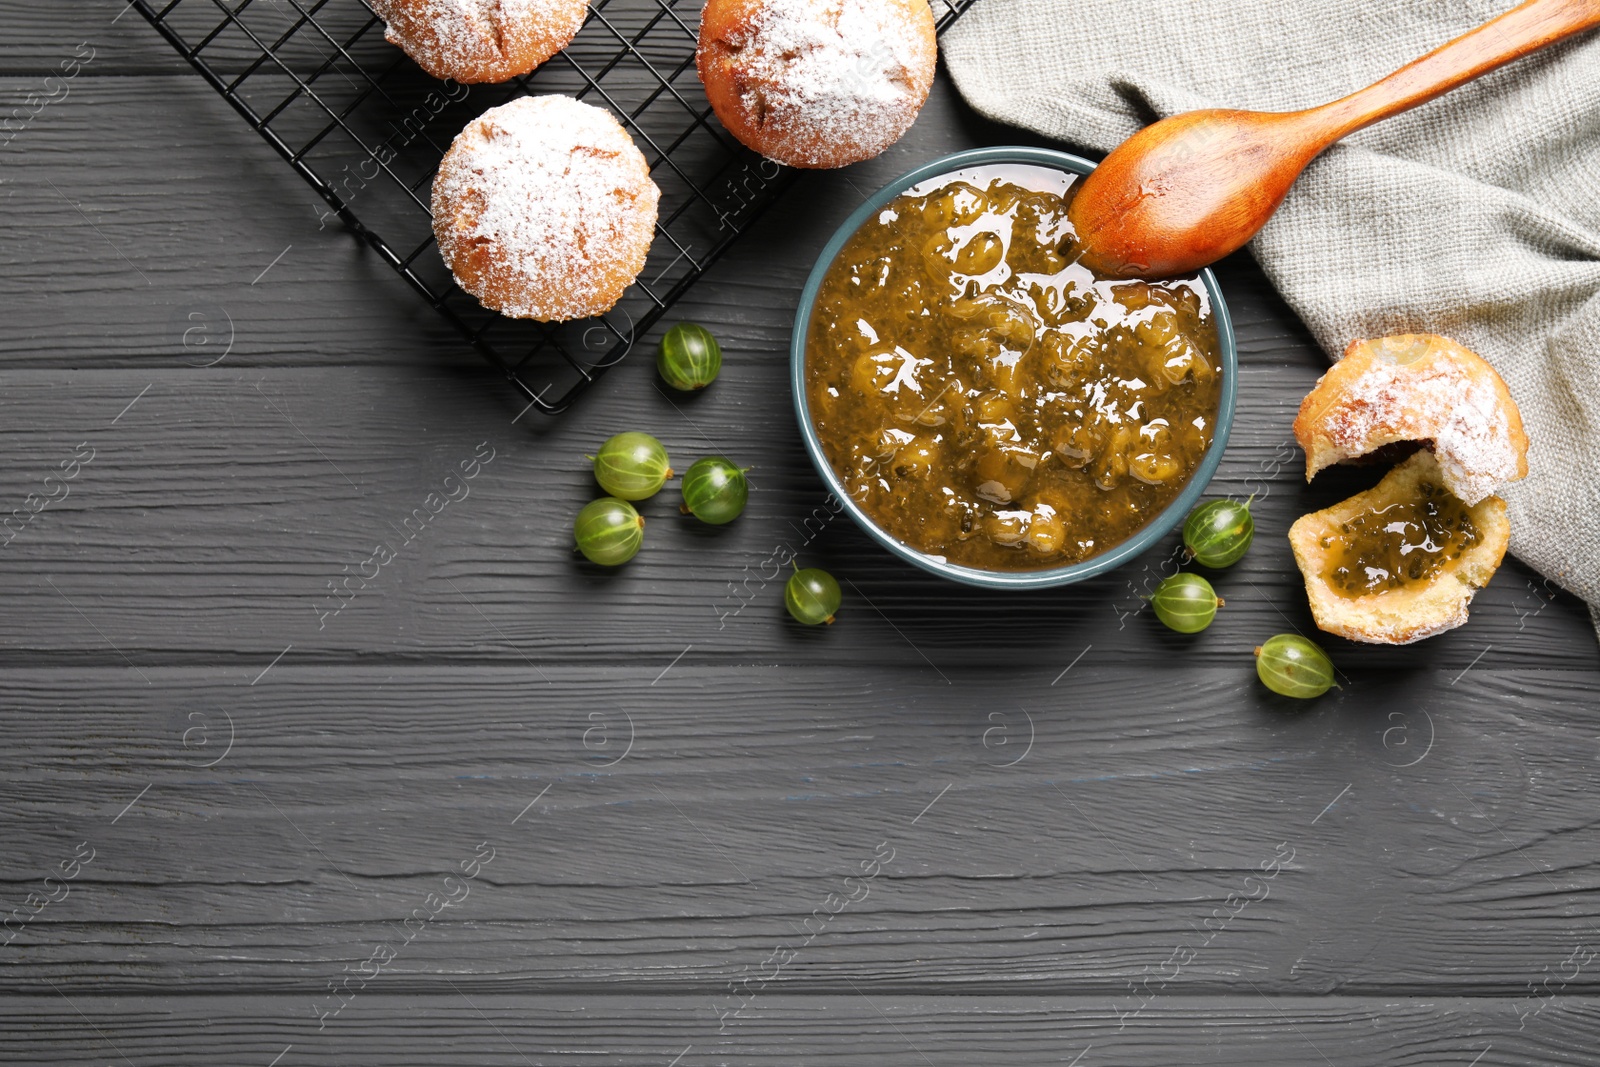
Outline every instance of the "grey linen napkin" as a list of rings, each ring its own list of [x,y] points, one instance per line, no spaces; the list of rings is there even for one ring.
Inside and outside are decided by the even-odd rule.
[[[1530,435],[1529,478],[1507,489],[1513,553],[1587,601],[1600,626],[1600,35],[1590,33],[1518,62],[1422,107],[1351,136],[1311,164],[1276,215],[1250,246],[1268,277],[1335,360],[1351,339],[1418,331],[1449,335],[1487,358],[1508,382]],[[981,0],[941,41],[948,67],[968,103],[989,118],[1106,151],[1155,118],[1207,106],[1289,111],[1320,104],[1360,88],[1515,5],[1506,0]]]

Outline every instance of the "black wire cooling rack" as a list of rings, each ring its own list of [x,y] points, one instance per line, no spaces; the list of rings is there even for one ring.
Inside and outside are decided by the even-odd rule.
[[[383,22],[360,0],[132,0],[134,6],[329,205],[325,221],[337,220],[368,244],[525,396],[529,408],[560,412],[630,348],[797,175],[747,150],[721,127],[707,104],[693,64],[701,0],[590,0],[588,19],[570,47],[530,75],[501,85],[471,87],[433,80],[383,38]],[[564,93],[605,106],[624,121],[644,152],[662,194],[657,238],[644,271],[611,313],[593,319],[556,325],[500,317],[460,290],[434,249],[429,202],[434,171],[456,132],[484,110],[529,93]],[[976,0],[931,0],[941,32]]]

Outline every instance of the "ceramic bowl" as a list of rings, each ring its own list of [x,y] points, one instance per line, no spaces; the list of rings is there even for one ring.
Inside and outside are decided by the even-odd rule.
[[[996,589],[1033,589],[1069,584],[1101,574],[1137,557],[1181,523],[1200,498],[1221,460],[1232,424],[1236,399],[1237,349],[1231,318],[1214,274],[1208,269],[1200,273],[1211,303],[1219,335],[1222,383],[1213,441],[1190,480],[1171,504],[1126,540],[1089,559],[1057,567],[1028,571],[991,571],[953,563],[903,543],[879,527],[848,494],[827,459],[811,418],[806,394],[805,349],[816,298],[826,272],[843,247],[862,225],[902,193],[925,182],[969,168],[1011,164],[1040,167],[1081,176],[1093,171],[1094,164],[1078,156],[1046,149],[1024,147],[998,147],[968,151],[940,158],[899,177],[870,197],[841,225],[821,253],[802,293],[791,339],[791,384],[796,414],[808,454],[821,477],[856,522],[889,552],[927,571],[964,584]]]

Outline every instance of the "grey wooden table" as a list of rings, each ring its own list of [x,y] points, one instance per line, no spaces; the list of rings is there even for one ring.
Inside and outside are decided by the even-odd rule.
[[[56,495],[0,552],[0,804],[5,931],[0,948],[0,1061],[10,1064],[1078,1064],[1527,1064],[1600,1062],[1596,641],[1583,607],[1513,560],[1477,600],[1469,626],[1411,649],[1367,649],[1327,638],[1345,685],[1311,706],[1289,706],[1254,681],[1250,648],[1274,632],[1313,629],[1284,535],[1289,522],[1375,478],[1343,471],[1304,486],[1288,423],[1324,360],[1247,257],[1218,268],[1241,333],[1240,416],[1214,492],[1256,493],[1257,547],[1217,583],[1229,605],[1209,632],[1183,640],[1158,628],[1139,598],[1173,547],[1095,582],[1032,596],[1001,596],[950,586],[897,563],[828,509],[793,426],[785,374],[786,331],[804,272],[862,191],[937,153],[1017,138],[973,119],[942,79],[918,127],[880,161],[803,180],[691,293],[680,314],[711,326],[729,353],[719,384],[687,403],[663,395],[643,347],[563,417],[511,423],[522,404],[368,250],[319,218],[313,195],[119,0],[0,1],[0,102],[9,110],[85,43],[94,60],[0,152],[0,511]],[[681,458],[722,451],[755,468],[749,512],[723,530],[679,520],[666,497],[648,506],[648,549],[616,574],[579,566],[568,551],[570,515],[594,493],[582,453],[622,428],[653,431]],[[847,582],[839,624],[811,632],[789,622],[769,560],[786,545]],[[355,599],[329,615],[328,585],[356,568],[466,462],[476,473]],[[234,345],[206,367],[182,338],[192,310],[231,319]]]

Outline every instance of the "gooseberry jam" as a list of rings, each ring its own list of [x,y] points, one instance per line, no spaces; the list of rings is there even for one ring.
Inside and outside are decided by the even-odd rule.
[[[1473,522],[1467,506],[1444,487],[1424,482],[1419,488],[1419,499],[1395,503],[1357,516],[1339,526],[1337,533],[1323,536],[1322,547],[1326,550],[1327,568],[1324,576],[1331,589],[1348,598],[1385,594],[1432,578],[1440,569],[1479,543],[1482,535]]]
[[[1075,176],[1038,166],[979,167],[925,183],[898,197],[854,234],[825,273],[808,330],[805,365],[809,411],[826,457],[848,492],[881,529],[924,553],[983,570],[1019,571],[1061,566],[1094,557],[1132,536],[1178,496],[1211,444],[1222,389],[1219,335],[1207,292],[1200,277],[1155,282],[1110,280],[1077,263],[1067,206]]]

